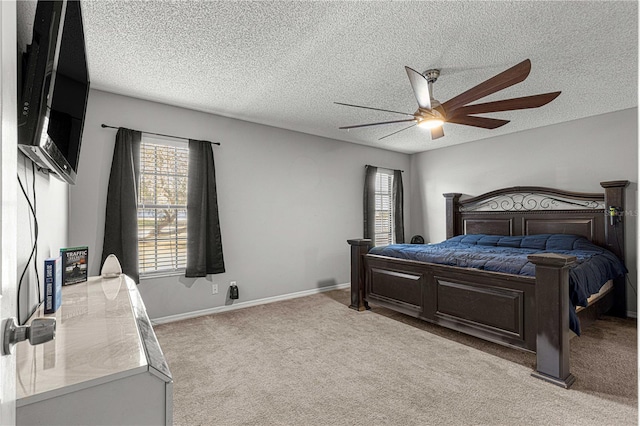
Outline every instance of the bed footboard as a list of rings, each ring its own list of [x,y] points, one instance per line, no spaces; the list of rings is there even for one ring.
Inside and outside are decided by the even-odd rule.
[[[549,254],[529,255],[529,260],[536,265],[535,285],[525,283],[533,278],[511,278],[507,275],[397,259],[388,259],[378,256],[366,256],[372,244],[370,239],[354,239],[348,241],[351,247],[351,308],[360,311],[369,310],[368,301],[369,296],[383,306],[462,332],[487,340],[521,349],[536,351],[537,365],[533,376],[566,388],[570,387],[576,379],[570,372],[569,359],[569,342],[571,334],[569,327],[569,267],[576,259],[572,256]],[[408,286],[413,290],[411,301],[407,300]],[[451,286],[457,291],[454,295],[447,294]],[[457,309],[451,309],[452,303],[456,301]],[[468,303],[458,306],[465,299]]]

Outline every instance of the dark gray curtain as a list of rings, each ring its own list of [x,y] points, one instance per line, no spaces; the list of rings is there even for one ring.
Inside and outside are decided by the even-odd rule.
[[[364,198],[363,202],[364,212],[364,238],[370,238],[375,245],[375,182],[377,171],[377,167],[373,166],[366,166],[364,192]]]
[[[392,194],[393,202],[394,231],[395,235],[395,243],[400,244],[404,243],[403,202],[403,191],[402,172],[399,170],[394,170],[394,174]]]
[[[137,283],[139,282],[138,256],[137,191],[139,186],[140,166],[140,152],[141,132],[123,128],[119,128],[117,133],[109,180],[105,222],[105,227],[101,265],[109,254],[114,254],[118,259],[121,265],[123,273],[129,276]]]
[[[185,277],[203,277],[209,274],[216,274],[225,272],[218,210],[214,160],[211,143],[206,141],[189,140],[189,159],[187,209],[187,263]]]

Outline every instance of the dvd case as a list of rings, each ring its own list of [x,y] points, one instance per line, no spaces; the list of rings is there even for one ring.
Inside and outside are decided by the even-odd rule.
[[[88,247],[82,247],[64,248],[59,251],[62,258],[62,264],[64,269],[63,276],[63,285],[67,285],[79,283],[87,281],[88,255]]]

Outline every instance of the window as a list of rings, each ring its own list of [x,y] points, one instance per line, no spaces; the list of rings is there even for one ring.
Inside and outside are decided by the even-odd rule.
[[[374,246],[394,244],[395,240],[393,233],[394,226],[393,207],[393,172],[379,169],[377,170],[375,182],[375,227]]]
[[[186,264],[187,219],[187,194],[188,146],[183,143],[152,138],[143,136],[140,149],[140,185],[138,197],[138,243],[140,276],[156,273],[167,273],[184,271]]]

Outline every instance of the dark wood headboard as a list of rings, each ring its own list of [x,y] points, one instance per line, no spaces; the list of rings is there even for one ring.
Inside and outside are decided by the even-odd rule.
[[[624,261],[624,215],[619,216],[619,220],[613,227],[610,222],[609,206],[615,206],[624,211],[624,194],[629,182],[625,180],[600,182],[604,191],[600,193],[581,193],[541,187],[513,187],[496,190],[471,198],[460,201],[461,193],[443,193],[446,200],[446,238],[466,234],[515,235],[530,235],[551,233],[580,235],[616,254]]]

